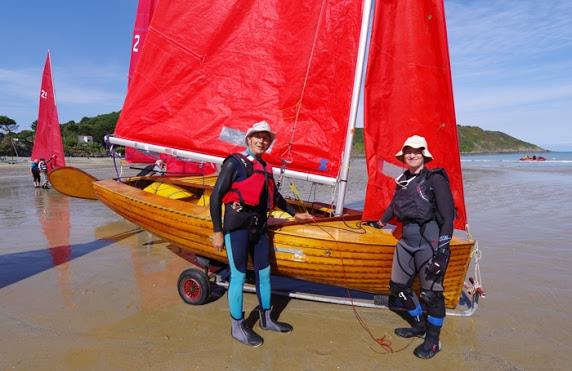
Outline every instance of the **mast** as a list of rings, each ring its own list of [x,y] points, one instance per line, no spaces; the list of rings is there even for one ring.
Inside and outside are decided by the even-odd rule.
[[[340,171],[339,182],[339,187],[335,204],[335,215],[338,216],[343,214],[345,196],[347,185],[347,180],[353,140],[358,111],[358,107],[361,91],[362,79],[365,67],[366,47],[369,29],[369,23],[372,7],[372,0],[364,0],[363,4],[362,17],[356,67],[355,71],[353,89],[346,138]]]

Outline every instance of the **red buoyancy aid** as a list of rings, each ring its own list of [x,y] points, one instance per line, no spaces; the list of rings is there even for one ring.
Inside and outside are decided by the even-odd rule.
[[[231,185],[231,189],[225,194],[222,200],[224,204],[238,202],[242,205],[253,207],[259,206],[261,196],[266,182],[268,190],[268,201],[267,210],[272,210],[274,207],[274,197],[276,188],[273,177],[272,167],[269,165],[265,166],[254,157],[250,155],[246,156],[238,153],[230,155],[237,159],[244,168],[247,177],[236,181]],[[249,166],[252,170],[248,171]]]

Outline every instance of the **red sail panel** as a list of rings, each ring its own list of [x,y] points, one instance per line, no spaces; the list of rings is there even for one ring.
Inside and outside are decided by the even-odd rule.
[[[45,63],[42,79],[39,101],[39,110],[32,154],[32,159],[39,159],[44,158],[48,163],[48,169],[52,170],[58,167],[65,166],[65,161],[63,145],[55,97],[51,67],[51,59],[49,51]]]
[[[334,177],[338,174],[348,119],[361,18],[361,3],[356,0],[294,0],[286,2],[239,2],[228,0],[189,3],[181,0],[158,2],[137,68],[132,81],[115,133],[119,138],[222,157],[244,149],[244,133],[255,122],[266,119],[278,134],[266,159],[276,166],[281,166],[284,160],[288,163],[288,169]]]
[[[135,68],[138,62],[140,54],[146,38],[157,0],[139,0],[138,5],[132,40],[129,74],[129,85],[135,72]]]
[[[167,171],[167,175],[171,175],[175,176],[182,175],[210,175],[216,173],[217,169],[216,165],[214,163],[206,162],[200,162],[190,161],[182,159],[178,159],[171,156],[165,154],[161,154],[161,159],[165,160]]]
[[[157,1],[153,0],[139,0],[133,34],[132,41],[128,84],[130,85],[133,74],[134,75],[136,66],[147,35],[148,30]],[[125,160],[131,163],[151,163],[156,160],[151,156],[146,155],[130,147],[125,147]]]
[[[366,151],[366,159],[369,176],[363,219],[368,220],[378,219],[390,202],[395,188],[394,178],[403,170],[403,165],[394,157],[407,137],[416,134],[424,136],[428,142],[429,150],[435,158],[428,167],[444,167],[449,175],[457,213],[455,223],[456,228],[465,229],[466,217],[454,105],[443,0],[394,0],[376,2],[371,46],[365,88],[365,123],[364,132]]]

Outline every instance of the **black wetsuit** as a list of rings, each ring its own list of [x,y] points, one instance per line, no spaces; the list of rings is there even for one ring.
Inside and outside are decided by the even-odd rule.
[[[231,204],[225,204],[224,224],[222,221],[222,199],[231,188],[233,183],[248,178],[247,170],[236,158],[231,156],[225,160],[210,198],[210,210],[214,232],[224,232],[225,245],[231,271],[231,277],[228,292],[228,300],[231,316],[236,320],[242,319],[243,313],[243,297],[242,292],[246,274],[249,253],[252,255],[256,281],[257,293],[261,309],[266,310],[270,309],[271,288],[270,283],[270,241],[266,231],[266,226],[268,202],[268,190],[265,186],[260,196],[260,201],[257,206],[249,208],[245,206],[239,211],[234,210]],[[274,204],[291,215],[295,214],[296,210],[279,193],[275,191]],[[249,225],[244,225],[243,221],[245,217],[251,218],[257,222]],[[264,160],[258,159],[262,164],[266,166]],[[241,225],[245,227],[236,228]]]
[[[418,273],[422,291],[422,298],[429,316],[429,322],[437,326],[441,326],[445,315],[444,298],[442,294],[443,289],[443,278],[446,267],[443,267],[442,274],[438,275],[431,274],[428,268],[435,253],[440,246],[449,251],[449,242],[453,234],[454,205],[449,183],[446,175],[442,169],[430,170],[424,167],[419,174],[412,174],[406,170],[399,180],[392,202],[386,210],[381,220],[384,225],[395,216],[402,215],[415,215],[415,209],[423,209],[418,215],[423,215],[421,220],[412,219],[400,220],[403,224],[403,232],[401,240],[397,244],[393,260],[391,282],[392,294],[402,298],[411,316],[419,316],[422,310],[418,299],[411,289],[414,277]],[[411,203],[406,203],[409,196]]]

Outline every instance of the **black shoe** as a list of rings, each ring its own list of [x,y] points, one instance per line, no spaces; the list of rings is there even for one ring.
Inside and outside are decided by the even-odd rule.
[[[244,321],[244,319],[236,320],[231,317],[231,336],[235,339],[242,343],[253,347],[257,347],[263,344],[263,338],[254,332]]]
[[[421,337],[425,336],[426,329],[424,321],[420,315],[415,317],[411,318],[411,327],[405,328],[397,328],[393,331],[396,335],[404,338]]]
[[[398,336],[405,338],[420,337],[422,338],[425,334],[425,328],[420,328],[411,327],[407,328],[395,328],[394,333]]]
[[[433,326],[432,324],[428,323],[424,342],[414,349],[414,355],[420,358],[425,359],[429,359],[434,357],[441,349],[441,345],[439,341],[441,327]]]
[[[259,309],[260,320],[259,324],[262,329],[266,330],[279,332],[284,333],[288,333],[293,331],[293,327],[289,324],[282,322],[274,321],[271,317],[271,309],[265,310]]]
[[[418,358],[427,359],[433,358],[441,349],[440,343],[438,341],[437,343],[429,342],[426,341],[414,349],[414,355],[418,357]]]

